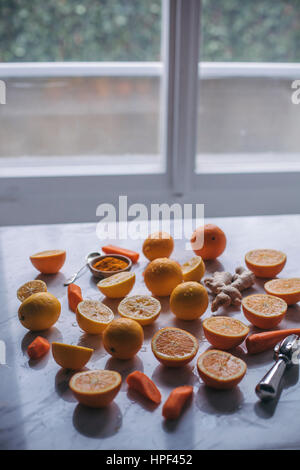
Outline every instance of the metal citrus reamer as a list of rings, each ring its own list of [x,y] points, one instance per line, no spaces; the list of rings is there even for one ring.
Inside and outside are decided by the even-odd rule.
[[[255,389],[257,396],[264,401],[273,399],[277,396],[281,380],[285,370],[293,365],[298,365],[299,361],[298,356],[300,352],[300,341],[298,336],[294,334],[288,336],[276,345],[274,349],[274,358],[276,361],[274,365],[257,385]]]

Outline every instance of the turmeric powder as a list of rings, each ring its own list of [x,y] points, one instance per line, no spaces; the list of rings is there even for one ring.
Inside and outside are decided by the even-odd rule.
[[[124,269],[128,266],[128,263],[124,260],[113,257],[106,257],[96,262],[93,266],[95,269],[103,271],[118,271]]]

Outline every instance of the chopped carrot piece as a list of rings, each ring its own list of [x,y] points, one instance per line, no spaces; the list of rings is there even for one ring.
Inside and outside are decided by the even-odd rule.
[[[139,371],[135,371],[128,375],[126,380],[129,387],[140,393],[158,405],[161,401],[161,396],[160,392],[152,380],[148,376],[143,373]]]
[[[31,359],[38,359],[44,356],[49,350],[50,349],[50,345],[48,341],[44,338],[40,336],[37,336],[33,342],[28,346],[27,351],[28,354]]]
[[[102,246],[102,251],[107,254],[117,254],[125,256],[129,258],[134,264],[138,262],[139,257],[139,253],[136,252],[131,250],[120,247],[114,246],[112,245]]]
[[[193,386],[181,386],[174,389],[170,394],[163,407],[162,411],[162,415],[167,419],[177,419],[180,415],[184,406],[193,393]]]
[[[294,329],[285,329],[281,330],[269,331],[253,334],[247,337],[246,342],[246,346],[249,354],[255,354],[274,348],[275,345],[289,335],[293,334],[300,335],[300,328]]]
[[[69,308],[76,314],[77,304],[83,300],[82,296],[82,292],[80,287],[78,285],[74,284],[70,284],[68,287],[68,296]]]

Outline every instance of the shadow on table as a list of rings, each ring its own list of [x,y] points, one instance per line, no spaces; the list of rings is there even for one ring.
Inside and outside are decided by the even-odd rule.
[[[255,403],[254,410],[258,417],[265,419],[270,419],[274,415],[279,401],[283,391],[293,386],[298,382],[299,378],[299,366],[293,366],[289,369],[287,369],[281,381],[279,391],[275,399],[269,401],[263,402],[259,400]]]
[[[93,438],[106,438],[116,434],[122,425],[122,415],[120,410],[116,403],[111,403],[108,407],[101,409],[89,408],[79,404],[76,407],[73,414],[73,424],[76,430],[83,435]]]
[[[199,388],[195,398],[196,405],[202,412],[214,415],[228,415],[232,414],[242,407],[244,401],[244,397],[239,387],[237,387],[231,390],[215,390],[210,388],[203,384]]]
[[[55,289],[55,296],[59,298],[65,296],[67,287],[63,285],[67,278],[66,277],[63,273],[59,272],[56,274],[43,274],[41,273],[36,276],[35,279],[44,281],[47,285],[47,288],[50,293],[52,289]]]
[[[61,368],[56,374],[55,379],[55,389],[57,394],[64,400],[68,402],[75,402],[77,401],[74,396],[70,388],[69,387],[69,382],[71,378],[77,371],[70,370],[64,369]],[[83,371],[89,369],[85,368],[84,367]]]
[[[170,368],[163,365],[158,365],[155,369],[151,377],[155,384],[159,387],[160,385],[164,386],[168,386],[173,388],[184,385],[193,385],[198,382],[198,378],[196,376],[193,372],[193,366],[189,364],[185,366],[177,368]]]
[[[139,393],[132,389],[128,389],[127,394],[128,399],[132,402],[133,402],[137,405],[142,407],[144,410],[149,411],[154,411],[159,405],[156,404],[152,402],[148,399]]]
[[[63,338],[61,332],[55,326],[47,330],[39,331],[34,332],[30,331],[25,334],[22,340],[21,347],[23,354],[27,356],[27,349],[29,345],[33,342],[36,337],[40,336],[46,339],[51,343],[55,341],[61,342]],[[46,366],[49,359],[49,351],[46,355],[41,358],[36,360],[30,359],[28,361],[29,367],[36,369],[42,369]]]
[[[119,372],[122,377],[122,384],[121,389],[123,390],[127,388],[126,379],[128,375],[132,372],[136,370],[143,372],[144,369],[142,360],[138,356],[134,356],[134,358],[127,360],[121,360],[113,358],[108,359],[105,365],[105,370],[113,370]]]

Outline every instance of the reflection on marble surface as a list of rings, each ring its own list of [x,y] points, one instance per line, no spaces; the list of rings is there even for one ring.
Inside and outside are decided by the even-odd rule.
[[[0,319],[0,340],[6,341],[7,364],[0,367],[0,449],[159,449],[300,448],[298,418],[300,411],[300,394],[297,367],[291,368],[284,377],[279,400],[265,404],[258,402],[253,388],[272,363],[272,351],[248,357],[243,345],[233,352],[247,362],[248,370],[246,376],[235,390],[223,392],[208,389],[198,377],[195,359],[187,366],[177,370],[167,369],[158,363],[151,352],[150,340],[157,329],[169,325],[187,329],[198,337],[201,352],[210,346],[204,339],[201,321],[187,322],[179,321],[170,313],[168,299],[162,299],[162,311],[157,323],[145,328],[145,343],[136,357],[130,361],[120,361],[110,358],[104,350],[101,337],[88,335],[78,328],[75,316],[68,308],[66,292],[63,281],[80,266],[86,253],[100,247],[102,243],[96,237],[95,224],[71,224],[67,225],[0,228],[0,295],[2,307]],[[38,335],[25,330],[18,321],[16,290],[22,283],[35,278],[46,280],[49,291],[58,297],[62,304],[62,314],[55,326],[49,330],[39,333],[50,341],[60,341],[92,347],[95,351],[87,369],[102,368],[119,370],[123,379],[122,389],[114,401],[106,410],[90,410],[77,403],[68,387],[72,372],[60,369],[49,354],[40,361],[29,361],[26,352],[27,345]],[[221,219],[216,220],[228,236],[228,247],[218,261],[207,263],[207,273],[225,269],[231,271],[242,263],[245,252],[252,248],[267,247],[280,249],[287,253],[288,260],[281,277],[299,276],[298,235],[300,231],[300,216],[276,216]],[[175,386],[189,384],[194,386],[194,398],[179,419],[173,422],[165,422],[161,415],[162,405],[154,406],[134,392],[128,390],[124,379],[132,370],[141,370],[151,377],[160,389],[164,401]],[[55,247],[67,249],[67,261],[60,274],[52,276],[40,276],[27,259],[31,253]],[[102,298],[90,273],[86,271],[78,281],[86,298],[101,299],[116,311],[118,301]],[[300,327],[300,305],[290,307],[281,328]],[[142,276],[147,261],[142,257],[136,267],[137,281],[132,294],[147,293]],[[191,253],[184,250],[183,242],[176,241],[173,258],[181,262],[189,258]],[[218,312],[247,322],[238,308]],[[263,280],[259,280],[248,293],[263,292]],[[126,247],[141,251],[141,242],[126,241]],[[203,318],[211,315],[208,309]]]

